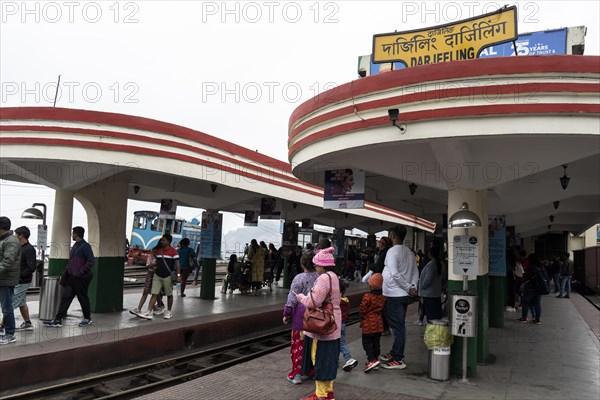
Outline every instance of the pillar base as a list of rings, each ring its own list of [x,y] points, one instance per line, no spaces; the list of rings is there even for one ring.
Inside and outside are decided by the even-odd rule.
[[[202,270],[201,283],[200,298],[204,299],[215,300],[216,259],[212,258],[202,258]]]
[[[91,309],[93,313],[101,313],[119,311],[123,311],[123,289],[124,267],[124,257],[98,257],[93,268],[93,277],[88,289],[88,293]]]

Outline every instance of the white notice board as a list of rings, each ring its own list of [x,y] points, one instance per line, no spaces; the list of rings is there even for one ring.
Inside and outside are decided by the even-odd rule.
[[[453,273],[457,275],[477,275],[479,260],[479,240],[474,236],[463,235],[465,236],[454,236],[453,241]]]

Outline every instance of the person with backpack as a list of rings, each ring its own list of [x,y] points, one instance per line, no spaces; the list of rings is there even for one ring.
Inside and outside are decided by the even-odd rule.
[[[522,294],[522,312],[521,317],[516,321],[527,323],[528,321],[528,313],[531,308],[532,318],[531,324],[541,325],[540,316],[541,318],[541,298],[544,284],[541,270],[541,264],[539,258],[533,253],[528,256],[528,265],[525,269],[523,277]]]

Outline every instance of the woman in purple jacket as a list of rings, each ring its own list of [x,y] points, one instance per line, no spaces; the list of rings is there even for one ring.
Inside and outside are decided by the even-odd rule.
[[[292,371],[288,373],[287,378],[292,384],[298,384],[302,383],[301,373],[304,338],[302,330],[303,324],[303,318],[305,307],[297,301],[296,294],[300,293],[305,294],[309,293],[319,275],[315,270],[312,260],[314,253],[310,252],[302,256],[300,263],[304,272],[296,275],[292,281],[286,304],[283,311],[283,323],[288,324],[291,319],[292,325],[292,341],[290,351],[292,362]]]

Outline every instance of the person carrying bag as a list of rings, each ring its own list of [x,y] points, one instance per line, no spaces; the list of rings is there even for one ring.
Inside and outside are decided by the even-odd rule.
[[[305,309],[303,321],[303,330],[308,332],[327,335],[335,331],[337,328],[333,311],[333,305],[331,302],[331,291],[332,281],[331,276],[327,273],[330,283],[330,289],[328,295],[328,299],[324,301],[320,307],[308,308]],[[315,303],[311,290],[310,295],[311,301],[314,305]]]
[[[334,272],[335,267],[334,248],[330,247],[317,252],[313,259],[315,270],[319,275],[308,296],[300,293],[296,295],[297,300],[309,309],[320,309],[320,322],[314,317],[317,326],[330,324],[329,312],[333,314],[335,324],[330,333],[321,333],[305,330],[302,363],[302,375],[314,376],[316,387],[315,393],[306,398],[334,398],[333,391],[333,385],[337,374],[342,320],[340,304],[341,296],[338,276]],[[307,329],[321,330],[314,326],[306,326]],[[331,328],[325,326],[323,330],[328,332]]]

